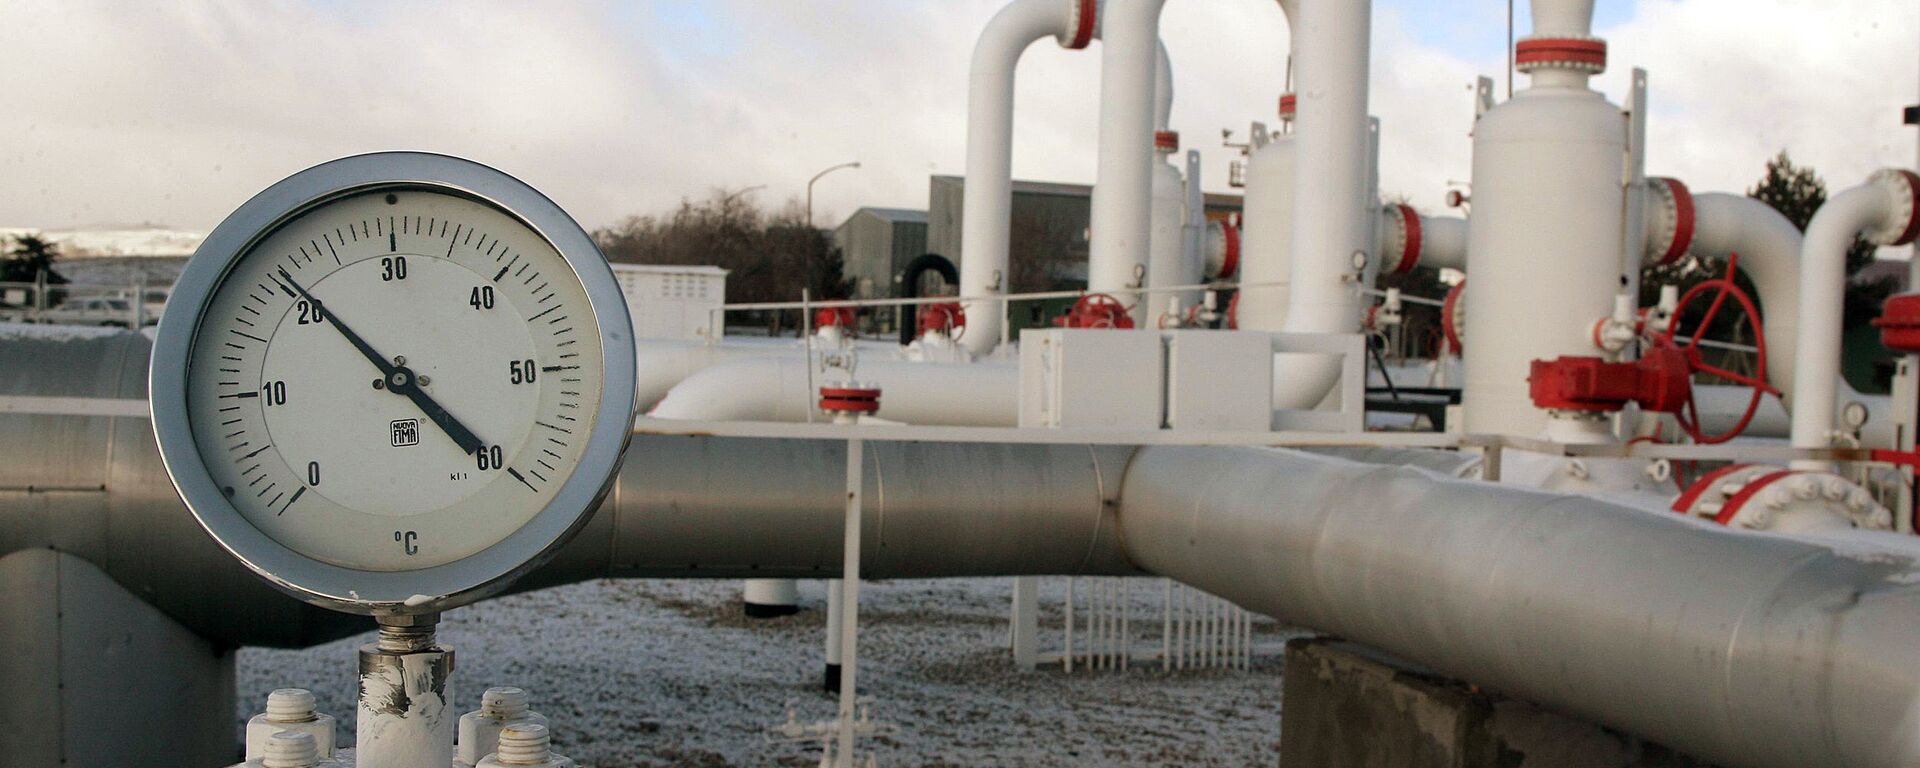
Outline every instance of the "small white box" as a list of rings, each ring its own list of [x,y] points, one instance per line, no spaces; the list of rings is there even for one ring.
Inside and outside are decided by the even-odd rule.
[[[1174,430],[1265,431],[1271,429],[1273,343],[1271,335],[1254,331],[1180,330],[1167,332],[1167,425]]]
[[[1164,346],[1159,330],[1046,329],[1023,331],[1020,344],[1021,364],[1020,427],[1153,430],[1162,427]]]
[[[617,263],[610,265],[627,301],[635,339],[666,339],[699,340],[723,334],[723,321],[716,310],[724,303],[727,270],[711,266],[645,265]]]

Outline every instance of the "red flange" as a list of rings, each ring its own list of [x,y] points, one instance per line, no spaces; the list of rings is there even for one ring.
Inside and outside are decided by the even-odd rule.
[[[1661,177],[1654,180],[1665,183],[1674,205],[1674,233],[1658,263],[1663,265],[1670,264],[1678,260],[1687,253],[1694,236],[1696,224],[1696,214],[1693,198],[1687,186],[1677,179]]]
[[[1403,224],[1404,240],[1401,256],[1392,274],[1405,274],[1410,272],[1417,266],[1422,252],[1423,236],[1420,217],[1416,211],[1406,204],[1392,204],[1398,210]]]
[[[1215,279],[1227,279],[1235,276],[1241,256],[1240,252],[1241,246],[1239,229],[1230,222],[1219,222],[1225,243],[1221,269]]]
[[[848,329],[854,325],[856,316],[855,307],[830,307],[817,310],[814,316],[814,324],[816,328],[822,328],[830,326],[837,326]]]
[[[1453,353],[1458,354],[1463,352],[1463,332],[1460,315],[1464,309],[1462,302],[1464,290],[1467,281],[1463,279],[1448,291],[1444,299],[1441,310],[1441,327],[1448,346]]]
[[[1873,321],[1874,326],[1880,328],[1882,344],[1892,350],[1907,354],[1920,354],[1920,293],[1906,293],[1890,297],[1884,304],[1882,316]]]
[[[1086,48],[1092,40],[1098,16],[1097,0],[1078,0],[1075,16],[1076,26],[1074,35],[1066,46],[1068,49],[1077,50]]]
[[[1154,137],[1156,150],[1165,153],[1173,153],[1179,150],[1180,143],[1178,131],[1156,131]]]
[[[1536,69],[1557,67],[1581,70],[1597,73],[1604,70],[1607,63],[1607,44],[1604,40],[1575,38],[1537,38],[1520,41],[1515,47],[1515,63],[1522,72],[1530,72]]]
[[[921,335],[935,330],[957,339],[963,335],[966,327],[966,315],[962,306],[955,302],[922,305],[917,314],[917,322]]]
[[[819,408],[823,411],[831,413],[876,413],[879,409],[880,389],[863,387],[826,385],[820,388]]]
[[[1279,98],[1279,115],[1282,120],[1291,121],[1296,117],[1297,111],[1297,97],[1295,93],[1283,93]]]

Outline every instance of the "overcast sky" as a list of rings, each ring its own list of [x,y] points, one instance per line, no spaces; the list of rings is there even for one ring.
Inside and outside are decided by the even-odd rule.
[[[974,37],[1004,0],[662,0],[630,3],[152,2],[101,0],[0,0],[0,225],[52,228],[150,222],[203,231],[264,186],[301,168],[345,154],[404,147],[462,155],[512,172],[549,194],[590,229],[718,189],[766,185],[759,199],[775,205],[800,194],[814,170],[856,158],[864,168],[833,175],[817,186],[817,220],[829,225],[861,205],[924,207],[928,174],[962,172],[967,63]],[[1596,85],[1618,101],[1633,65],[1652,72],[1650,172],[1681,177],[1697,191],[1744,189],[1772,153],[1784,147],[1843,187],[1878,166],[1914,163],[1915,130],[1899,125],[1900,107],[1920,100],[1920,8],[1906,0],[1600,0],[1598,33],[1611,40],[1612,68]],[[1448,182],[1470,175],[1471,82],[1480,73],[1504,78],[1505,0],[1377,0],[1373,27],[1373,111],[1383,119],[1383,188],[1435,209]],[[1230,151],[1219,147],[1220,130],[1268,120],[1283,82],[1287,29],[1270,0],[1171,0],[1161,28],[1176,69],[1175,129],[1207,155],[1206,187],[1224,191]],[[1019,91],[1015,177],[1087,183],[1093,181],[1098,56],[1043,42],[1028,52]]]

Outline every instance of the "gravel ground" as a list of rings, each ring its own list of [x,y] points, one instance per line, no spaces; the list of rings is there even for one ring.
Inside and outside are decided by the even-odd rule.
[[[644,766],[816,765],[820,754],[815,744],[769,743],[763,735],[793,700],[804,723],[831,718],[835,701],[819,692],[824,616],[824,583],[803,583],[803,612],[791,617],[750,621],[741,615],[738,581],[596,581],[497,599],[447,615],[440,639],[457,650],[456,701],[461,712],[476,708],[480,691],[493,684],[528,688],[536,710],[551,717],[558,748],[589,768]],[[1125,672],[1015,672],[1005,649],[1010,581],[1005,578],[871,583],[862,589],[861,692],[877,697],[873,716],[899,724],[900,732],[875,740],[882,766],[1245,766],[1277,763],[1280,691],[1279,644],[1296,633],[1262,619],[1254,621],[1257,654],[1250,670],[1161,673],[1156,666]],[[355,649],[369,634],[303,650],[244,649],[239,656],[240,722],[262,705],[269,689],[286,686],[311,687],[323,710],[341,719],[340,743],[349,744],[353,710]],[[1133,623],[1139,653],[1159,650],[1160,581],[1133,579]],[[1042,586],[1042,651],[1058,649],[1065,579],[1047,579]]]

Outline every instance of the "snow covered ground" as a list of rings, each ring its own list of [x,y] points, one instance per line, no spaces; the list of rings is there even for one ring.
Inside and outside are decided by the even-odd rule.
[[[741,616],[738,581],[595,581],[501,598],[450,613],[441,626],[441,641],[457,650],[455,699],[461,711],[473,710],[483,689],[494,684],[528,688],[535,708],[551,718],[558,748],[589,768],[639,766],[816,765],[820,754],[812,744],[768,743],[761,734],[784,719],[785,702],[796,699],[803,723],[831,718],[835,702],[821,692],[824,584],[803,582],[804,610],[794,617],[752,621]],[[876,743],[882,766],[1239,766],[1276,764],[1280,713],[1280,661],[1275,651],[1293,632],[1261,618],[1253,624],[1258,653],[1249,671],[1160,672],[1156,664],[1126,672],[1015,672],[1005,647],[1010,579],[873,582],[862,589],[861,692],[878,697],[873,716],[900,724],[901,731]],[[243,649],[238,658],[241,723],[275,687],[310,687],[324,710],[341,719],[343,745],[352,738],[355,650],[370,634],[303,650]],[[1140,654],[1159,650],[1161,581],[1135,579],[1132,627]],[[1042,586],[1042,651],[1058,651],[1065,579],[1047,579]]]

